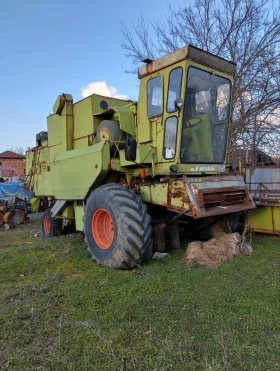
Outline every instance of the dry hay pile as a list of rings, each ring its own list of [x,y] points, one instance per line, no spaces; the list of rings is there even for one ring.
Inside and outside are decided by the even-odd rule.
[[[239,233],[235,232],[237,233],[225,234],[217,238],[213,238],[208,241],[204,242],[200,241],[196,241],[189,243],[186,253],[183,260],[184,263],[189,264],[195,267],[210,268],[214,268],[221,262],[225,261],[230,260],[234,257],[240,255],[247,255],[251,254],[253,250],[251,246],[247,243],[243,241]]]

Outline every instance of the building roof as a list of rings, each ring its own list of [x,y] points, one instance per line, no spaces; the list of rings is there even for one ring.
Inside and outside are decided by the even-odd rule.
[[[17,159],[25,159],[25,156],[11,151],[5,151],[1,153],[0,154],[0,158]]]

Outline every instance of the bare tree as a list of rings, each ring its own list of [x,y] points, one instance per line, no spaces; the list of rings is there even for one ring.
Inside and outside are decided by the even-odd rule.
[[[168,18],[164,21],[152,21],[146,22],[141,14],[131,32],[123,23],[122,30],[124,38],[122,44],[127,56],[135,67],[147,58],[153,59],[177,49],[187,44],[192,44],[214,54],[235,62],[237,67],[233,89],[233,106],[231,138],[231,149],[244,148],[254,149],[258,147],[274,154],[279,155],[280,106],[280,3],[272,0],[195,0],[193,4],[181,7],[169,5]]]
[[[14,146],[16,147],[11,147],[7,150],[21,155],[25,155],[26,149],[24,147],[20,146]]]

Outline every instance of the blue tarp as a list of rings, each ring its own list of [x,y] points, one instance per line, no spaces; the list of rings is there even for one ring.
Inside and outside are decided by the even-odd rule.
[[[26,189],[24,186],[23,182],[19,182],[13,181],[15,182],[0,183],[0,201],[8,201],[8,202],[12,201],[15,196],[19,198],[24,200],[25,199],[29,202],[30,200],[34,195],[32,191]]]

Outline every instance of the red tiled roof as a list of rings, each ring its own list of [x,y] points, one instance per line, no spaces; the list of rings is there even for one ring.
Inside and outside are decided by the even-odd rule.
[[[18,159],[25,159],[25,156],[11,151],[7,151],[0,153],[0,158],[6,158],[11,159],[9,158]]]

